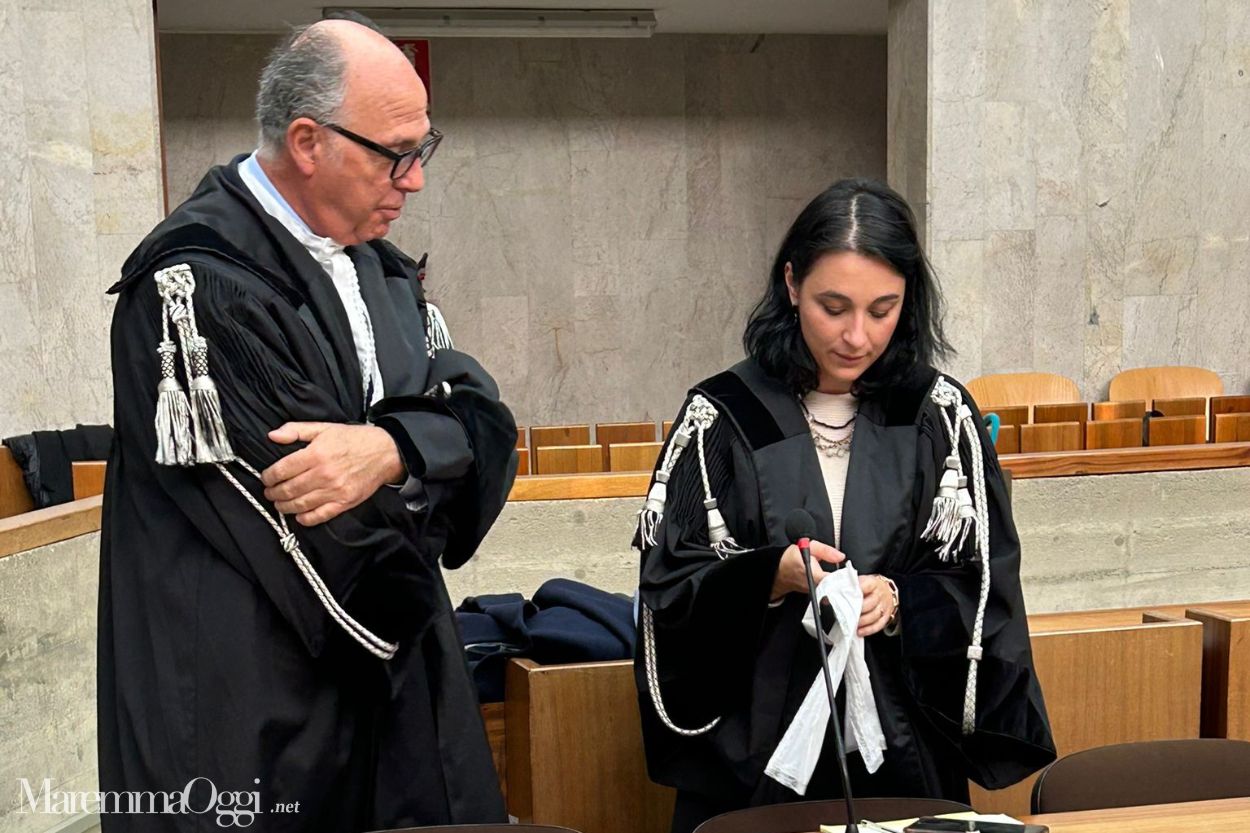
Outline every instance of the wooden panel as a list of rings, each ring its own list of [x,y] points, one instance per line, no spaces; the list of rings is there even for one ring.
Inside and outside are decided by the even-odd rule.
[[[1219,376],[1211,370],[1194,367],[1173,366],[1140,368],[1122,371],[1111,380],[1109,388],[1109,398],[1114,401],[1138,400],[1152,400],[1158,398],[1209,397],[1224,395],[1223,384]]]
[[[1090,406],[1088,402],[1078,402],[1074,403],[1040,404],[1034,406],[1033,423],[1078,422],[1083,424],[1089,420]]]
[[[505,703],[486,703],[481,705],[481,714],[491,752],[492,758],[506,803],[507,797],[506,768],[506,736]]]
[[[652,443],[656,441],[656,424],[651,422],[640,422],[636,423],[600,423],[595,426],[595,442],[603,447],[604,460],[603,465],[603,471],[611,471],[610,447],[617,444],[630,443]]]
[[[1029,405],[1003,405],[1001,406],[990,406],[982,409],[982,415],[993,413],[998,414],[1001,426],[1027,424],[1029,420]]]
[[[1150,446],[1184,445],[1189,444],[1206,443],[1206,420],[1204,415],[1192,415],[1194,416],[1154,417],[1147,421],[1148,442]]]
[[[588,425],[574,425],[570,426],[537,426],[529,428],[531,456],[534,457],[538,448],[543,447],[578,445],[586,445],[590,443],[590,429]]]
[[[517,431],[517,438],[515,447],[518,449],[524,449],[528,448],[527,439],[527,429],[524,427],[518,426]]]
[[[1191,607],[1187,612],[1188,617],[1203,623],[1204,634],[1202,732],[1203,737],[1224,737],[1250,741],[1250,600],[1204,604]]]
[[[0,557],[22,552],[100,530],[102,495],[43,509],[29,511],[20,515],[0,520]]]
[[[966,388],[979,407],[983,403],[997,402],[1030,405],[1040,403],[1075,402],[1080,400],[1079,388],[1072,380],[1056,374],[1044,373],[1019,373],[1015,374],[995,374],[978,377],[967,383]],[[981,407],[983,413],[987,408]]]
[[[23,479],[21,468],[7,447],[0,446],[0,518],[6,518],[31,511],[34,507],[34,502]]]
[[[612,445],[609,450],[609,470],[615,472],[637,472],[642,471],[651,472],[654,468],[659,454],[663,446],[661,442],[642,442],[640,443],[620,443]]]
[[[1024,454],[1008,457],[1001,460],[1002,467],[1011,471],[1015,479],[1084,475],[1137,473],[1157,471],[1175,471],[1228,468],[1250,466],[1250,441],[1240,443],[1212,444],[1166,447],[1090,450],[1079,452]],[[1087,429],[1097,424],[1090,422]]]
[[[1124,419],[1110,419],[1087,422],[1086,427],[1086,448],[1090,450],[1130,448],[1141,447],[1143,426],[1141,418],[1128,418]]]
[[[1058,422],[1020,426],[1020,452],[1025,453],[1071,451],[1083,450],[1084,438],[1081,422],[1073,421],[1071,422]]]
[[[1094,403],[1092,407],[1092,419],[1096,421],[1143,417],[1146,412],[1146,400],[1133,400],[1121,402],[1102,402]]]
[[[513,501],[645,497],[650,481],[650,472],[632,473],[609,473],[582,475],[557,475],[517,478],[508,497]]]
[[[666,420],[662,422],[661,431],[661,440],[666,440],[674,424],[674,420]]]
[[[1191,830],[1206,833],[1243,833],[1250,828],[1250,797],[1209,801],[1164,804],[1130,808],[1117,808],[1063,813],[1016,816],[1023,822],[1047,826],[1052,833],[1163,833],[1175,833],[1181,830]]]
[[[1211,424],[1210,436],[1214,442],[1221,442],[1244,441],[1241,439],[1219,439],[1217,433],[1220,415],[1233,414],[1250,414],[1250,396],[1223,396],[1211,398],[1209,407]],[[1240,437],[1240,421],[1226,421],[1226,425],[1233,425],[1239,427],[1230,429],[1226,427],[1226,436],[1229,436],[1228,431],[1233,431],[1232,437]]]
[[[559,825],[590,833],[666,833],[671,825],[674,791],[651,782],[647,777],[632,661],[542,666],[527,660],[513,660],[506,671],[506,735],[508,810],[523,823]]]
[[[534,459],[534,470],[536,474],[572,474],[601,472],[603,468],[603,451],[600,445],[568,445],[551,447],[537,447]]]
[[[1200,415],[1206,417],[1208,399],[1201,397],[1186,397],[1184,398],[1156,398],[1152,404],[1152,410],[1159,411],[1164,417]]]
[[[525,448],[517,448],[518,460],[518,467],[517,472],[518,476],[525,476],[531,474],[530,463],[530,454],[529,449]]]
[[[103,494],[106,471],[106,461],[85,461],[72,463],[73,497],[77,500]]]
[[[1101,745],[1145,740],[1198,737],[1202,668],[1202,629],[1191,620],[1140,614],[1136,624],[1125,622],[1122,610],[1029,616],[1033,656],[1060,756]],[[1012,787],[991,792],[972,785],[971,804],[982,812],[1003,812],[1017,817],[1028,812],[1030,795],[1035,775]]]
[[[1240,442],[1250,442],[1250,413],[1245,414],[1235,413],[1233,414],[1218,414],[1214,416],[1213,442],[1219,443]]]
[[[1016,425],[1001,425],[995,445],[996,453],[1000,456],[1007,454],[1017,454],[1020,450],[1020,427]]]

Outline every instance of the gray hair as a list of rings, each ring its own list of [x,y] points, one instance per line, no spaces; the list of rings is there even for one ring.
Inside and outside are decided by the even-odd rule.
[[[259,125],[259,146],[263,155],[270,155],[284,147],[287,128],[296,118],[307,117],[321,124],[332,121],[344,102],[346,61],[336,37],[316,27],[306,27],[297,31],[273,52],[261,74],[256,101],[256,119]]]

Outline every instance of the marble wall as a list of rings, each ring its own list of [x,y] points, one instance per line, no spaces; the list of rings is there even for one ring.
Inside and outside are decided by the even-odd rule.
[[[476,355],[495,373],[521,424],[670,419],[690,384],[738,359],[745,316],[761,293],[768,266],[785,228],[809,198],[835,179],[849,175],[885,176],[885,43],[881,37],[787,36],[663,36],[645,40],[443,40],[432,44],[433,120],[448,136],[431,165],[427,190],[411,199],[391,238],[410,252],[432,251],[428,288],[446,313],[458,344]],[[254,146],[251,106],[257,72],[272,41],[256,37],[166,35],[160,39],[171,200],[187,195],[205,167]]]
[[[151,0],[0,0],[0,163],[0,332],[0,437],[41,429],[112,420],[107,337],[112,304],[104,295],[127,253],[163,215],[159,159],[154,37]]]
[[[1209,0],[1180,4],[1159,0],[1053,0],[891,0],[890,67],[927,51],[927,118],[890,132],[891,146],[912,146],[923,129],[929,164],[925,186],[928,244],[950,303],[949,329],[959,353],[951,369],[964,379],[981,373],[1038,370],[1061,373],[1076,380],[1087,398],[1103,398],[1110,378],[1121,369],[1158,364],[1197,364],[1220,372],[1229,393],[1250,391],[1250,80],[1250,5],[1238,0]],[[893,181],[912,192],[915,182],[891,167]]]

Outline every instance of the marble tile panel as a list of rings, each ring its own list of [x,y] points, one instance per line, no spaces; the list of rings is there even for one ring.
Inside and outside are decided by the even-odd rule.
[[[0,284],[0,308],[3,312],[5,326],[0,327],[0,352],[5,354],[37,348],[41,341],[41,334],[38,327],[39,316],[37,284],[32,280],[16,284]]]
[[[1193,294],[1198,286],[1195,268],[1199,241],[1194,237],[1176,237],[1136,243],[1128,245],[1125,281],[1125,295],[1166,295]]]
[[[1198,363],[1198,343],[1197,300],[1194,295],[1156,295],[1152,296],[1126,296],[1124,302],[1124,344],[1122,358],[1124,368],[1175,364],[1190,365]]]
[[[982,282],[982,331],[983,335],[981,372],[986,373],[1027,371],[1033,367],[1033,344],[1029,334],[1034,332],[1034,308],[1037,279],[1036,239],[1033,231],[997,231],[989,234],[986,240]]]
[[[945,105],[981,100],[988,88],[986,54],[988,40],[987,23],[988,19],[987,0],[968,0],[958,3],[930,2],[929,18],[930,36],[929,85],[931,98]]]
[[[1250,393],[1250,278],[1250,242],[1244,236],[1235,241],[1216,238],[1201,241],[1197,257],[1197,319],[1199,323],[1198,364],[1224,374],[1227,394]]]
[[[84,55],[83,19],[79,8],[42,4],[23,4],[20,15],[21,39],[20,46],[22,82],[27,100],[84,104],[87,77],[84,62],[76,57]]]
[[[686,217],[686,173],[684,148],[673,148],[670,152],[645,154],[629,151],[575,151],[571,153],[572,181],[570,194],[571,230],[576,238],[611,236],[636,239],[683,239],[687,236]]]
[[[1208,234],[1231,238],[1244,237],[1246,233],[1246,218],[1250,216],[1250,103],[1250,86],[1204,91],[1203,104],[1200,168],[1197,174],[1196,188],[1200,201],[1198,215],[1201,228]],[[1250,59],[1246,66],[1250,72]]]
[[[1034,98],[1039,78],[1042,74],[1039,70],[1039,38],[1041,30],[1042,5],[1022,0],[985,0],[985,44],[986,98],[992,101],[1026,103]]]
[[[1089,54],[1078,114],[1078,130],[1086,143],[1092,145],[1122,145],[1127,139],[1127,109],[1129,77],[1129,0],[1111,0],[1096,7],[1097,15],[1089,32],[1083,36],[1089,40]]]
[[[529,346],[529,309],[530,299],[524,295],[486,297],[481,300],[481,331],[487,335],[475,355],[494,377],[504,392],[522,391],[530,375]]]
[[[1196,149],[1202,147],[1202,134],[1199,125],[1172,128],[1160,137],[1149,139],[1145,145],[1129,148],[1133,158],[1129,212],[1132,222],[1132,239],[1136,241],[1196,235],[1200,231],[1204,198],[1201,178],[1202,156]]]
[[[982,102],[961,100],[934,107],[930,115],[930,171],[928,192],[929,204],[929,234],[932,242],[980,239],[987,230],[985,201],[986,151],[983,139]]]
[[[982,134],[984,170],[984,212],[986,228],[998,230],[1028,230],[1035,226],[1037,169],[1033,154],[1033,129],[1029,119],[1029,109],[1026,105],[1009,102],[987,101],[982,106]]]
[[[1043,216],[1038,218],[1036,237],[1037,274],[1033,292],[1033,361],[1030,369],[1064,375],[1080,384],[1084,378],[1082,348],[1087,322],[1084,273],[1086,238],[1083,218],[1066,216]]]
[[[1036,213],[1041,216],[1075,216],[1085,212],[1087,185],[1081,175],[1082,141],[1074,122],[1074,114],[1066,101],[1048,99],[1029,103],[1027,120],[1030,130],[1029,140],[1034,163],[1035,199]]]
[[[1201,118],[1200,74],[1199,65],[1200,45],[1204,39],[1202,14],[1192,7],[1160,0],[1135,0],[1129,13],[1127,67],[1129,104],[1128,127],[1130,139],[1140,143],[1148,143],[1155,137],[1164,136],[1181,126],[1197,124]]]
[[[956,240],[935,242],[929,253],[944,301],[946,334],[956,353],[941,366],[957,378],[965,381],[982,374],[983,363],[984,291],[986,251],[985,242],[978,240]]]

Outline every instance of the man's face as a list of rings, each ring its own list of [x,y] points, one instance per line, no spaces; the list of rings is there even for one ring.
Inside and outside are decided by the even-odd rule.
[[[392,160],[322,126],[327,153],[309,183],[318,221],[315,231],[344,245],[354,245],[385,236],[401,213],[407,194],[424,188],[424,173],[419,162],[399,179],[391,180]],[[374,79],[349,73],[344,106],[336,119],[339,126],[398,153],[415,148],[430,130],[426,92],[415,73],[410,71],[379,74]]]

